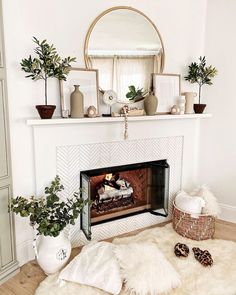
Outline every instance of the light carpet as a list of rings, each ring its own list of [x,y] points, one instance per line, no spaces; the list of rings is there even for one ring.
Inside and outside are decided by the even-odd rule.
[[[146,230],[134,236],[123,238],[117,238],[112,242],[116,244],[127,244],[132,242],[147,241],[156,243],[165,256],[171,263],[176,270],[180,274],[181,280],[181,286],[164,295],[236,295],[236,243],[234,242],[216,239],[203,241],[195,241],[190,239],[184,238],[176,233],[173,229],[171,224],[169,224],[164,227],[159,227],[152,229]],[[73,283],[66,282],[62,284],[58,284],[57,275],[50,275],[40,285],[36,291],[35,295],[108,295],[108,293],[94,288]],[[192,247],[198,247],[203,250],[208,249],[212,256],[214,261],[212,268],[204,268],[194,257],[192,251]],[[190,255],[186,258],[177,258],[173,253],[174,245],[178,242],[187,244],[190,249]],[[126,295],[130,294],[123,289],[119,295]],[[156,274],[157,278],[158,281],[158,274]]]

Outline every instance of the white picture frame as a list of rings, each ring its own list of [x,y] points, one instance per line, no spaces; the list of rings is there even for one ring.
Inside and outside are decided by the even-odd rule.
[[[171,107],[177,103],[177,99],[179,95],[180,97],[181,91],[181,87],[180,83],[181,79],[181,75],[179,74],[152,74],[152,79],[154,95],[156,96],[158,100],[158,104],[156,113],[159,114],[167,114],[171,112]]]
[[[66,81],[61,80],[59,81],[60,91],[61,112],[61,116],[65,118],[69,117],[70,113],[70,96],[74,89],[74,85],[80,85],[80,90],[84,96],[84,115],[86,115],[88,107],[93,105],[97,111],[97,116],[99,113],[99,102],[98,104],[99,93],[98,70],[94,69],[90,69],[82,68],[71,67],[70,71],[67,77]]]

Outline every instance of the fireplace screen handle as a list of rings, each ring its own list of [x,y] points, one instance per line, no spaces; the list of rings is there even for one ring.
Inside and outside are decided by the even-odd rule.
[[[152,179],[153,177],[152,183],[156,184],[152,187],[151,198],[151,207],[149,211],[152,214],[160,216],[167,217],[168,215],[169,192],[169,173],[170,167],[168,163],[164,160],[157,164],[152,164]],[[154,211],[154,210],[163,209],[164,213]]]
[[[89,202],[88,202],[81,212],[80,225],[81,229],[88,240],[91,240],[91,234],[92,236],[91,229],[91,217],[90,206]],[[83,174],[81,174],[81,180],[80,178],[81,184],[82,193],[84,200],[85,200],[89,199],[90,202],[90,182],[90,181],[87,175]]]

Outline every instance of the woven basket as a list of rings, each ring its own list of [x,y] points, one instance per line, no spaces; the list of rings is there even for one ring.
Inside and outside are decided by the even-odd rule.
[[[172,213],[173,217],[172,224],[173,222],[173,227],[177,233],[185,237],[195,240],[204,240],[212,238],[214,234],[215,230],[215,217],[211,216],[212,215],[200,214],[196,215],[192,216],[192,215],[177,208],[174,202],[173,203],[173,209]]]

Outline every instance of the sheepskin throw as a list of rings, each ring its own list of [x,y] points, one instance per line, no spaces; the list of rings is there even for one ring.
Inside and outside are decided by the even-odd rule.
[[[201,198],[204,199],[205,203],[205,205],[203,208],[202,213],[205,214],[211,215],[216,217],[219,216],[220,212],[220,208],[217,201],[216,197],[214,195],[207,186],[204,185],[190,193],[191,196],[196,196]]]
[[[118,245],[115,249],[115,253],[118,260],[120,264],[122,276],[125,282],[125,286],[128,293],[140,295],[144,295],[148,294],[153,295],[159,294],[166,293],[173,288],[179,287],[180,283],[180,278],[178,274],[170,263],[159,249],[155,243],[145,242],[140,242],[138,243],[132,243],[124,245]]]
[[[177,234],[173,229],[171,223],[164,227],[158,227],[144,231],[137,235],[132,237],[115,239],[112,243],[121,245],[133,243],[146,242],[155,243],[165,256],[167,260],[171,263],[176,271],[180,274],[181,284],[178,288],[172,290],[164,295],[181,295],[185,294],[198,295],[217,295],[221,294],[226,295],[236,295],[236,243],[231,241],[217,240],[194,241],[183,237]],[[58,275],[50,275],[40,285],[36,291],[35,295],[110,295],[101,290],[83,285],[67,282],[62,287],[58,282]],[[187,257],[176,257],[174,253],[174,247],[178,242],[186,244],[191,249],[195,247],[208,250],[211,254],[214,261],[212,267],[203,267],[194,257],[192,250]],[[125,290],[125,285],[119,295],[131,295]]]

